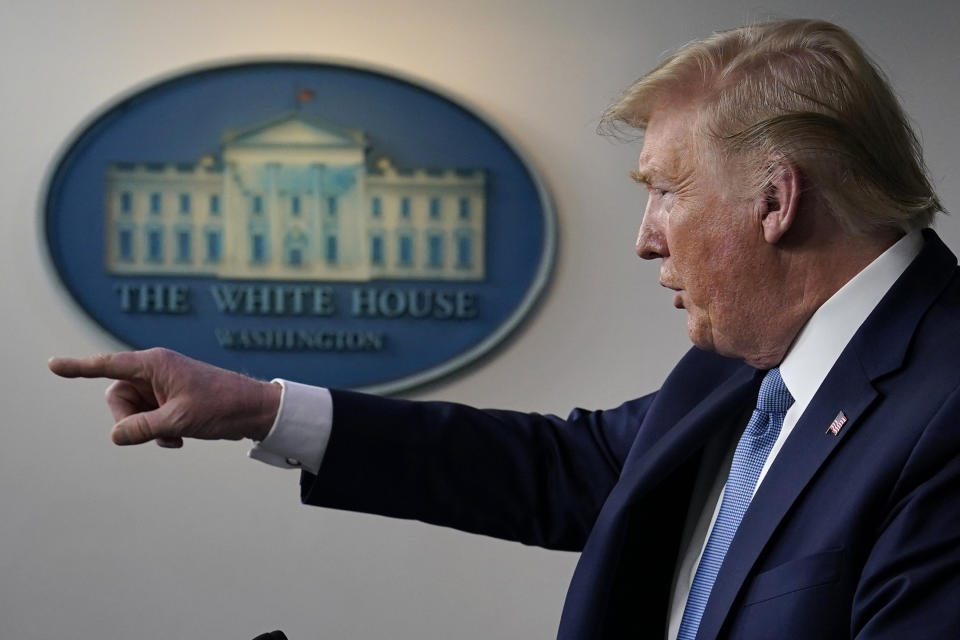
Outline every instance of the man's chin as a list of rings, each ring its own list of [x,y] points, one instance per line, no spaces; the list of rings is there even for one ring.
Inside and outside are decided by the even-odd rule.
[[[709,322],[704,321],[702,318],[698,318],[688,310],[687,313],[687,324],[688,336],[693,345],[703,350],[710,351],[716,351]]]

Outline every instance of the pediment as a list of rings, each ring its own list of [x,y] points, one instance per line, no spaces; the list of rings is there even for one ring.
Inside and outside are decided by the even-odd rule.
[[[310,147],[362,147],[364,142],[362,133],[358,131],[350,131],[331,124],[295,115],[249,129],[236,134],[226,142],[226,147],[270,147],[287,146]]]

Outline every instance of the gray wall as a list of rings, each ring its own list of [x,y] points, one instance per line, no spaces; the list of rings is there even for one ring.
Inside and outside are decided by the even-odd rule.
[[[530,156],[556,197],[561,235],[555,279],[538,310],[508,344],[462,374],[409,395],[565,413],[574,404],[600,408],[654,389],[687,345],[683,318],[657,284],[656,265],[640,263],[631,251],[644,200],[641,191],[626,178],[638,149],[595,136],[596,117],[621,88],[654,64],[663,51],[709,32],[756,18],[802,14],[832,19],[854,30],[886,69],[923,137],[930,169],[946,207],[960,211],[957,114],[960,10],[955,2],[857,2],[853,0],[748,2],[519,0],[421,0],[408,5],[393,0],[305,1],[5,0],[0,6],[2,129],[0,208],[2,233],[3,431],[0,465],[0,638],[246,638],[279,626],[293,638],[547,638],[553,636],[575,557],[404,522],[304,508],[298,505],[297,476],[245,459],[245,444],[192,443],[181,451],[112,447],[102,382],[63,382],[46,372],[46,356],[110,350],[121,346],[79,315],[47,266],[38,220],[41,183],[52,159],[76,126],[122,91],[175,70],[220,59],[283,54],[344,58],[396,70],[451,91],[501,125]],[[960,224],[955,216],[939,223],[947,243],[960,249]]]

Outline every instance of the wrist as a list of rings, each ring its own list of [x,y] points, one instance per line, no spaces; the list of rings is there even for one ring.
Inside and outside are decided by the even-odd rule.
[[[283,388],[278,382],[261,382],[258,406],[248,437],[253,440],[259,442],[265,439],[275,423],[280,407]]]

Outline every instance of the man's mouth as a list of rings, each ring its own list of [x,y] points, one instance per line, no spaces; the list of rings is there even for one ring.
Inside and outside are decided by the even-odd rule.
[[[673,307],[680,309],[684,308],[682,297],[683,290],[682,288],[661,280],[659,284],[664,287],[673,290],[675,294],[673,301]]]
[[[680,291],[683,287],[676,286],[665,280],[662,277],[659,281],[659,285],[663,287],[676,291]]]

